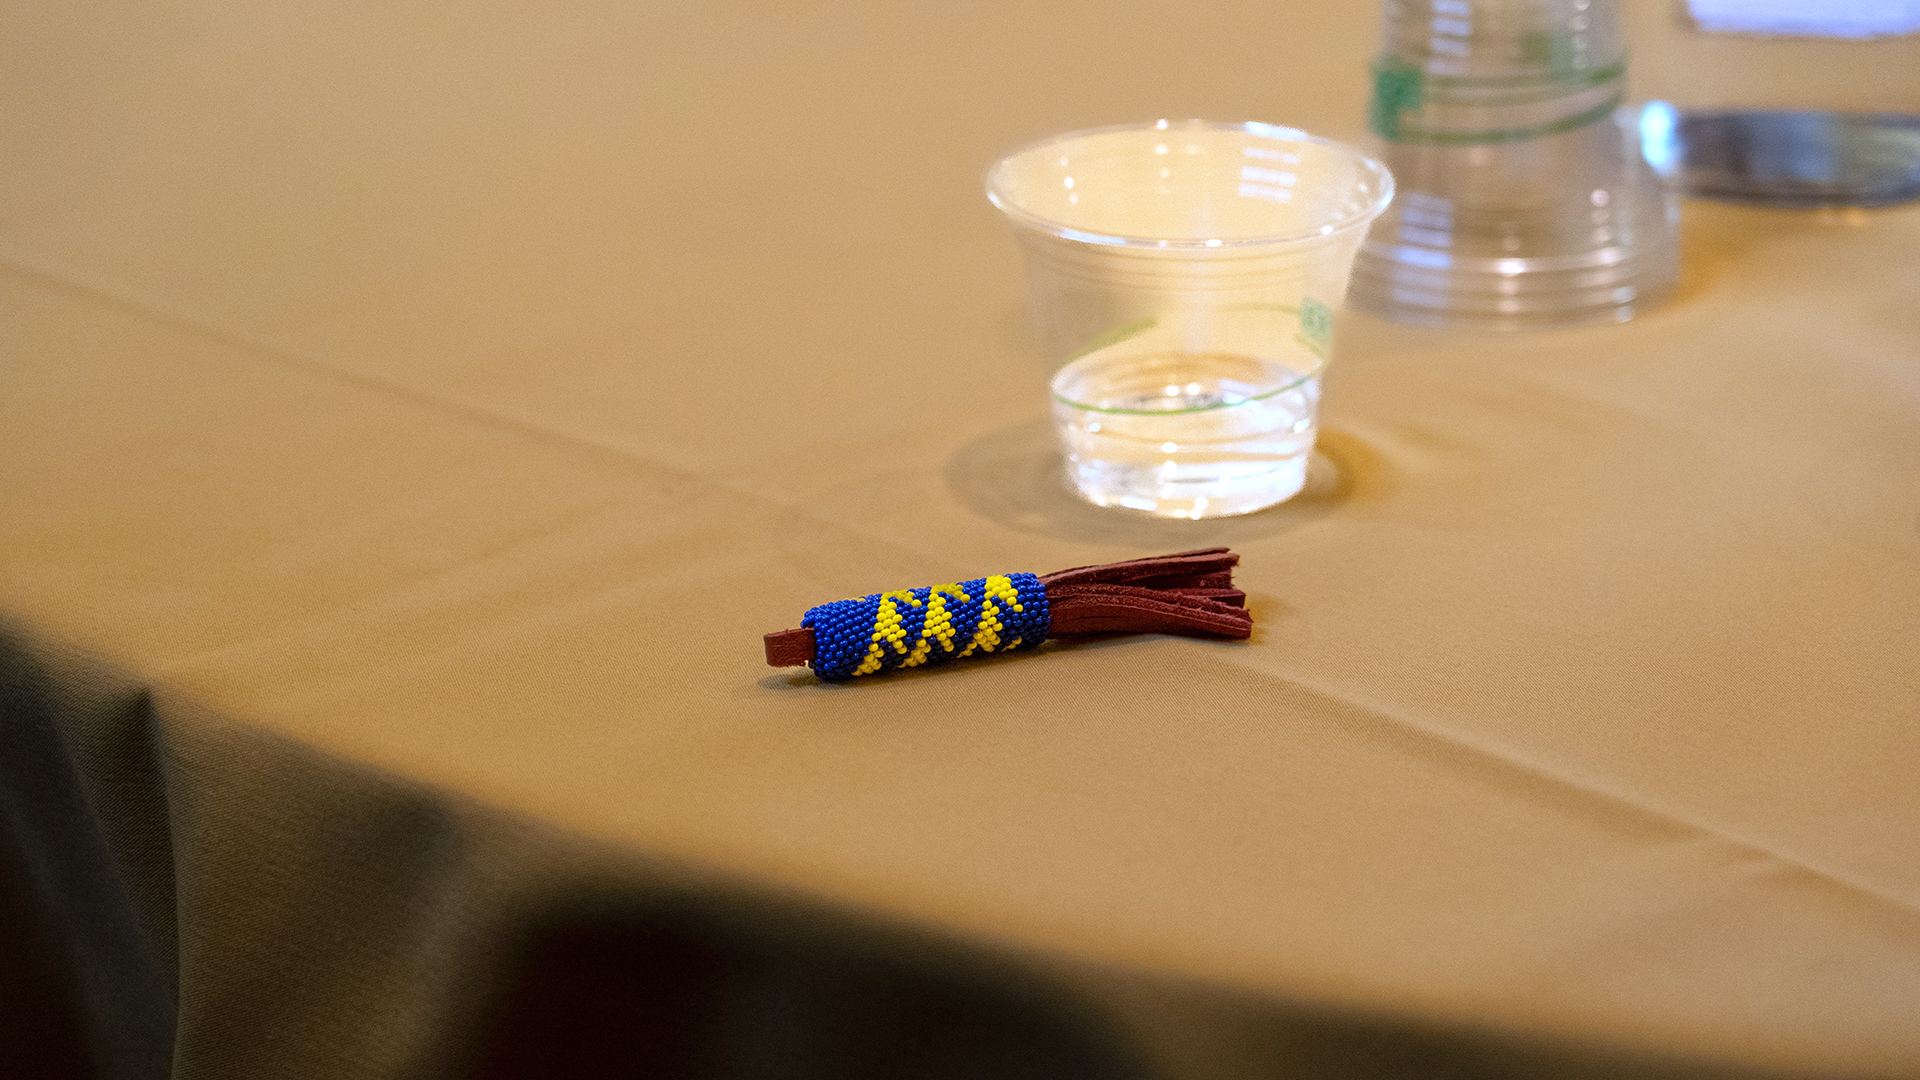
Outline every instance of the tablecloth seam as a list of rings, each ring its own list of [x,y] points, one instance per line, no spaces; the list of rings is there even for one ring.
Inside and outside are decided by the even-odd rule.
[[[413,384],[334,364],[290,347],[252,337],[247,333],[224,329],[193,315],[170,311],[169,307],[67,271],[51,269],[15,251],[0,249],[0,267],[18,275],[69,292],[95,304],[104,304],[259,360],[382,394],[451,415],[479,421],[577,451],[584,450],[630,464],[643,464],[679,478],[781,510],[799,514],[819,524],[846,527],[812,515],[802,503],[787,503],[763,491],[743,487],[586,436],[560,430],[454,398],[441,396]],[[856,534],[905,554],[912,555],[918,550],[865,532]]]
[[[1920,917],[1920,903],[1904,898],[1721,827],[1687,817],[1670,808],[1643,800],[1599,784],[1567,777],[1526,756],[1499,745],[1488,744],[1419,721],[1383,705],[1332,689],[1294,674],[1284,674],[1237,663],[1236,669],[1252,676],[1283,684],[1338,702],[1376,720],[1519,771],[1581,795],[1606,802],[1674,826],[1708,836],[1808,874],[1844,890],[1893,907],[1912,916]]]

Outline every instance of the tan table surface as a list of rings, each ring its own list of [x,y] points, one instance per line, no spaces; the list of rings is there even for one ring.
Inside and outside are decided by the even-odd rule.
[[[1160,523],[1082,508],[1053,479],[1039,368],[1021,318],[1018,255],[979,186],[997,153],[1050,131],[1164,115],[1262,119],[1358,138],[1374,15],[1365,4],[839,4],[137,5],[81,0],[0,10],[0,616],[137,673],[157,694],[622,849],[680,858],[991,940],[1343,1007],[1779,1068],[1920,1076],[1920,209],[1811,215],[1686,206],[1684,287],[1670,305],[1625,325],[1503,337],[1415,331],[1343,313],[1314,486],[1289,506],[1221,523]],[[997,572],[1053,568],[1216,543],[1234,545],[1258,628],[1245,646],[1149,637],[840,687],[763,666],[759,638],[824,599]]]

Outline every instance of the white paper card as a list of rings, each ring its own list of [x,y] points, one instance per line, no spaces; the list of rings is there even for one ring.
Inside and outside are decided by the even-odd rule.
[[[1688,11],[1703,31],[1850,38],[1867,38],[1920,32],[1920,0],[1688,0]]]

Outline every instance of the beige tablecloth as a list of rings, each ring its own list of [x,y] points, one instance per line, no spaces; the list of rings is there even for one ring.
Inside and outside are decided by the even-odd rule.
[[[1920,209],[1797,215],[1688,204],[1678,299],[1625,325],[1503,336],[1415,331],[1343,313],[1312,486],[1294,503],[1244,519],[1170,524],[1083,507],[1058,482],[1013,244],[979,190],[982,171],[1005,148],[1056,130],[1159,116],[1251,117],[1359,139],[1374,18],[1366,4],[700,4],[276,5],[27,2],[0,9],[0,595],[22,699],[128,884],[129,937],[179,1015],[140,1052],[184,1075],[430,1075],[477,1005],[452,1006],[500,912],[635,889],[652,865],[927,934],[1096,984],[1135,977],[1235,996],[1241,1046],[1265,1016],[1329,1016],[1451,1037],[1740,1070],[1920,1076]],[[1036,571],[1218,543],[1238,549],[1257,630],[1248,644],[1131,638],[845,686],[763,666],[760,639],[826,599],[1013,570]],[[1133,1036],[1170,1069],[1229,1076],[1229,1038],[1136,1000]],[[115,801],[123,771],[161,801]]]

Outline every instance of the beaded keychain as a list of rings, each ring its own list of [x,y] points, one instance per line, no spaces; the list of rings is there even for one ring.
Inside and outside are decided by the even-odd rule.
[[[805,614],[800,628],[765,635],[767,663],[775,667],[810,665],[822,679],[838,680],[990,653],[1034,648],[1047,639],[1135,633],[1161,633],[1229,639],[1247,639],[1252,625],[1242,591],[1232,587],[1232,571],[1240,557],[1221,547],[1116,563],[1068,569],[1042,576],[1018,572],[930,587],[887,592],[815,606]]]

